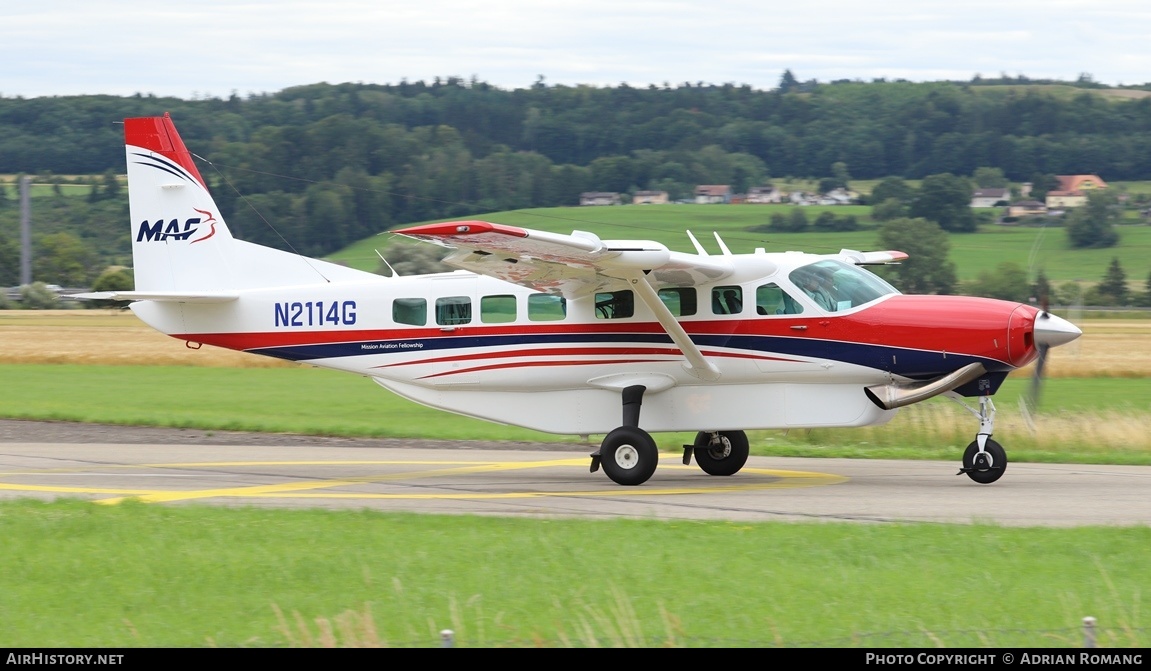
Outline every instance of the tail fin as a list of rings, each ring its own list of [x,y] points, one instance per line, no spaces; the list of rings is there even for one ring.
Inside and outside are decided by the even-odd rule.
[[[135,288],[137,292],[197,294],[346,280],[385,279],[379,276],[234,239],[169,115],[125,119],[125,135]]]
[[[169,116],[125,119],[125,134],[135,285],[137,291],[209,291],[237,288],[230,271],[234,266],[231,257],[233,238],[191,157]]]

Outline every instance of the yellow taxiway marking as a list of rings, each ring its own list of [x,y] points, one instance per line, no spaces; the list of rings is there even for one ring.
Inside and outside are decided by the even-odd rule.
[[[433,467],[399,473],[261,485],[253,485],[196,490],[122,489],[118,488],[76,487],[0,483],[0,490],[31,491],[61,493],[114,494],[118,497],[96,500],[99,504],[114,505],[130,499],[146,502],[167,502],[226,497],[258,498],[269,497],[284,497],[308,499],[481,500],[556,497],[605,497],[703,494],[832,485],[847,481],[846,477],[823,473],[745,467],[740,473],[774,478],[767,482],[741,482],[725,478],[707,486],[627,487],[584,491],[576,490],[552,491],[409,493],[390,494],[316,491],[338,487],[402,481],[431,477],[567,466],[588,467],[588,457],[533,461],[379,460],[347,461],[319,460],[297,461],[236,461],[157,463],[152,464],[85,466],[84,471],[139,469],[189,469],[231,467],[253,467],[383,465]],[[57,468],[4,473],[0,475],[65,474],[77,470]],[[664,462],[660,470],[697,470],[694,466]],[[669,454],[664,457],[669,460],[680,455]]]
[[[128,497],[152,494],[156,490],[144,490],[109,488],[76,487],[60,486],[12,484],[8,483],[0,483],[0,491],[25,491],[59,493],[90,494],[122,494]]]

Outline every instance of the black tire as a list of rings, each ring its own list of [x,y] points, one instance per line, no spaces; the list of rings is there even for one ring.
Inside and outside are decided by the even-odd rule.
[[[985,450],[990,463],[975,464],[976,456],[979,451],[977,442],[973,442],[967,446],[962,461],[964,472],[974,481],[981,484],[989,484],[994,482],[1004,475],[1007,464],[1007,457],[1004,448],[994,440],[988,439],[985,446]]]
[[[719,440],[717,444],[712,444],[712,432],[698,432],[694,442],[694,456],[697,464],[705,473],[715,476],[729,476],[738,473],[745,464],[749,455],[749,442],[744,431],[720,431],[717,436]]]
[[[644,430],[634,427],[623,426],[614,430],[605,437],[600,448],[600,463],[607,476],[618,484],[628,486],[640,485],[648,480],[655,472],[658,462],[658,448],[653,438]]]

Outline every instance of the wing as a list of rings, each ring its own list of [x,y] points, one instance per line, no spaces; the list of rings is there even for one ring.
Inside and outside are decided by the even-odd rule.
[[[627,288],[634,290],[685,356],[685,370],[701,379],[714,380],[720,376],[719,370],[705,358],[701,351],[659,298],[656,287],[669,285],[688,287],[716,281],[731,274],[733,269],[729,258],[686,254],[670,251],[663,244],[648,240],[602,240],[593,234],[579,231],[566,235],[477,221],[462,221],[419,226],[397,231],[401,235],[457,249],[443,261],[450,265],[550,293],[559,293],[569,298],[577,298],[597,292]]]
[[[857,265],[880,265],[897,264],[908,258],[908,254],[900,251],[880,251],[862,252],[843,248],[837,256],[840,260]]]
[[[477,221],[461,221],[426,225],[399,230],[397,234],[455,249],[443,262],[452,266],[551,293],[557,293],[574,298],[598,292],[625,288],[637,271],[642,272],[653,286],[689,287],[716,281],[733,273],[731,263],[723,257],[711,257],[670,251],[663,244],[648,240],[602,240],[594,234],[580,231],[567,235]]]

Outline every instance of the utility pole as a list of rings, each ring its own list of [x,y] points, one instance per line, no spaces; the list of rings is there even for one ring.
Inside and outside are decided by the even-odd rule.
[[[32,258],[31,237],[31,212],[29,195],[31,180],[30,176],[25,175],[21,177],[20,186],[21,232],[21,258],[20,281],[21,286],[30,284],[32,280],[31,263]]]

